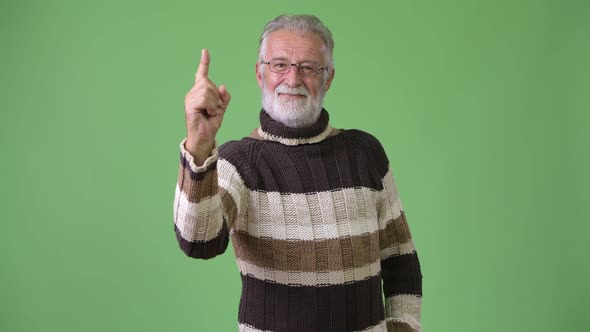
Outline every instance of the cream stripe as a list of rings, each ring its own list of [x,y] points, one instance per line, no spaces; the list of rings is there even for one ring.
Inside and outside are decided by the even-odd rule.
[[[258,133],[260,137],[266,140],[279,142],[283,144],[293,146],[291,145],[307,144],[311,144],[319,142],[323,140],[328,137],[333,129],[329,124],[323,132],[316,136],[305,138],[286,138],[273,135],[262,130],[262,128],[258,128]]]
[[[401,255],[414,253],[416,250],[413,241],[409,240],[411,241],[405,243],[393,245],[389,247],[382,250],[381,251],[381,260],[387,259],[388,257],[397,256]]]
[[[374,232],[386,227],[385,222],[379,227],[375,197],[378,193],[369,188],[363,187],[359,188],[349,188],[331,191],[323,191],[312,194],[281,194],[277,192],[270,192],[248,191],[248,208],[247,221],[245,214],[238,220],[237,229],[246,232],[255,237],[285,240],[289,239],[308,240],[332,239],[350,236],[356,236]],[[257,219],[258,215],[263,216],[268,214],[267,218]],[[397,216],[401,215],[401,211],[397,211]]]
[[[217,163],[218,185],[230,194],[237,206],[237,210],[240,211],[242,204],[242,199],[247,198],[241,195],[245,189],[244,182],[237,170],[236,167],[226,160],[220,158]]]
[[[420,332],[421,330],[420,316],[421,314],[422,298],[418,296],[409,294],[404,294],[400,295],[396,295],[385,299],[385,309],[386,317],[390,320],[406,323],[412,327],[415,331]]]
[[[251,275],[258,279],[270,281],[286,285],[321,286],[336,285],[364,280],[370,277],[378,275],[381,269],[379,260],[359,268],[354,268],[341,271],[306,272],[294,271],[282,271],[259,267],[247,261],[236,259],[241,273],[245,275]]]
[[[387,332],[386,322],[382,321],[380,324],[370,327],[361,331],[353,331],[356,332]],[[271,332],[273,331],[266,330],[262,330],[256,329],[246,324],[239,324],[239,332]]]
[[[174,210],[175,223],[180,232],[181,236],[188,241],[207,241],[213,239],[218,233],[222,226],[223,219],[222,218],[221,203],[219,195],[215,195],[196,203],[190,202],[177,184],[175,193]]]
[[[403,208],[397,189],[394,176],[390,168],[389,167],[386,174],[382,180],[384,188],[380,193],[383,197],[381,210],[379,215],[379,219],[384,222],[395,219],[400,215]]]

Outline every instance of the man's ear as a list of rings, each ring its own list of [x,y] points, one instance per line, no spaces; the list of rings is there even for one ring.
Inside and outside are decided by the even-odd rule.
[[[256,77],[259,86],[262,90],[263,85],[262,84],[262,76],[260,65],[261,64],[257,61],[255,65]]]
[[[329,75],[326,82],[325,91],[326,92],[328,91],[330,87],[335,74],[335,69],[332,69],[332,70]]]

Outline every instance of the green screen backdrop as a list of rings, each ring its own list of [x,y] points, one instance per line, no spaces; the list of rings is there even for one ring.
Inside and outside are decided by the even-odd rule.
[[[424,278],[423,326],[425,331],[585,331],[590,323],[589,203],[590,83],[590,5],[588,1],[400,1],[144,1],[77,1],[5,0],[0,3],[0,119],[1,127],[0,330],[9,332],[56,331],[236,331],[240,281],[232,247],[222,256],[208,261],[189,259],[178,248],[173,230],[172,205],[178,168],[178,144],[184,137],[184,97],[192,85],[202,47],[211,50],[210,78],[218,84],[225,84],[233,97],[218,137],[219,143],[246,136],[258,125],[260,96],[254,73],[259,36],[265,23],[281,13],[310,13],[319,16],[334,34],[336,77],[324,103],[336,128],[360,128],[378,137],[388,152],[421,261]]]

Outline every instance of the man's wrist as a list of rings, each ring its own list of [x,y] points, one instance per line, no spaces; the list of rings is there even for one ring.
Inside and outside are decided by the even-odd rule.
[[[201,142],[190,139],[192,138],[187,138],[185,145],[185,149],[193,156],[194,160],[197,165],[202,165],[209,156],[210,156],[215,145],[215,141],[209,142]]]
[[[197,160],[194,155],[189,152],[186,148],[186,144],[187,138],[185,138],[180,142],[179,146],[182,157],[187,164],[184,166],[188,166],[195,173],[201,173],[210,170],[213,164],[215,164],[218,158],[217,145],[215,141],[213,147],[209,154],[205,158],[204,160]]]

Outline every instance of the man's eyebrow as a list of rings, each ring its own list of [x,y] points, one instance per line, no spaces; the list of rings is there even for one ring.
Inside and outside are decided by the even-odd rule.
[[[282,60],[290,62],[290,60],[288,58],[284,57],[274,57],[270,60]]]
[[[322,63],[320,61],[312,60],[304,59],[306,60],[303,60],[299,63],[307,63],[318,64],[318,65]]]
[[[318,64],[318,66],[321,62],[319,61],[307,59],[304,59],[297,63],[309,63]],[[286,61],[290,63],[290,59],[286,57],[274,57],[270,60],[282,60]]]

